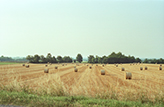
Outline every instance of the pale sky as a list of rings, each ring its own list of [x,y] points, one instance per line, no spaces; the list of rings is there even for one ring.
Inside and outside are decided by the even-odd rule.
[[[68,56],[75,57],[79,52],[83,57],[87,57],[89,55],[96,55],[100,56],[107,55],[111,54],[111,52],[121,52],[125,55],[132,55],[136,57],[143,58],[164,58],[164,0],[0,0],[0,56],[2,55],[12,57],[20,56],[21,57],[25,57],[28,55],[47,55],[48,52],[55,56],[61,55],[62,56]]]

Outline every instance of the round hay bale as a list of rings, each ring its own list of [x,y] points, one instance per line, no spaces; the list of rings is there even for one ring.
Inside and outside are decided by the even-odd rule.
[[[47,65],[46,63],[45,67],[49,66]]]
[[[103,65],[102,65],[103,67],[105,66]]]
[[[160,70],[162,70],[162,67],[157,68]]]
[[[64,64],[61,65],[64,66]]]
[[[78,72],[78,69],[76,68],[73,69],[75,70],[73,71]]]
[[[162,66],[162,64],[159,65]]]
[[[49,69],[47,68],[45,68],[44,71],[44,73],[49,73]]]
[[[125,71],[125,70],[122,66],[121,71]]]
[[[132,79],[132,73],[128,72],[126,72],[125,75],[125,79]]]
[[[25,64],[22,64],[22,66],[25,66]]]
[[[29,68],[29,65],[26,65],[26,68]]]
[[[96,66],[98,66],[97,64]]]
[[[56,67],[55,65],[55,69],[58,69],[57,65]]]
[[[52,65],[52,63],[49,64]]]
[[[105,70],[101,70],[101,75],[105,75]]]
[[[118,67],[117,63],[116,66],[117,67]]]
[[[145,71],[146,70],[149,68],[145,67]]]
[[[87,64],[87,66],[88,66],[88,65]]]
[[[89,68],[92,69],[91,65]]]
[[[143,70],[143,67],[140,67],[140,70]]]

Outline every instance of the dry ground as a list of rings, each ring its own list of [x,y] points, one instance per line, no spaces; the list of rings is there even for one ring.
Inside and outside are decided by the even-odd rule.
[[[20,64],[16,64],[18,65],[0,65],[0,83],[4,85],[8,85],[12,83],[18,84],[28,85],[32,88],[34,89],[38,89],[42,87],[47,88],[51,85],[58,84],[62,84],[70,95],[87,95],[94,96],[98,94],[102,94],[106,92],[112,92],[117,93],[117,94],[120,98],[124,96],[133,95],[138,96],[138,94],[142,92],[147,94],[150,99],[155,97],[155,95],[163,95],[164,93],[164,70],[158,70],[159,64],[136,64],[132,65],[128,64],[119,64],[117,68],[114,64],[107,64],[103,67],[100,63],[97,67],[96,64],[87,64],[90,65],[84,64],[79,64],[79,66],[76,66],[76,64],[69,64],[62,66],[62,64],[56,64],[48,65],[48,67],[45,67],[45,64],[29,64],[30,66],[28,69]],[[132,79],[130,80],[126,80],[124,76],[124,72],[131,72],[132,74]],[[142,67],[145,68],[143,67],[147,66],[149,70],[141,70],[138,68]],[[44,73],[44,68],[49,68],[49,73]],[[101,75],[101,70],[104,69],[106,74],[105,75]],[[74,72],[74,67],[75,65],[77,69],[78,67],[78,72]],[[123,66],[125,69],[125,71],[120,71]],[[92,65],[92,70],[88,67]],[[55,66],[58,66],[58,69],[55,69]]]

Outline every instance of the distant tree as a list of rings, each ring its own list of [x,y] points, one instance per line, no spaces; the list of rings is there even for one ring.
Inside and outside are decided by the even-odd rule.
[[[91,59],[91,63],[95,63],[95,58],[94,57]]]
[[[57,61],[54,55],[52,58],[52,63],[57,63]]]
[[[51,62],[53,62],[51,53],[48,53],[46,57],[47,62],[53,63]]]
[[[34,57],[31,55],[29,55],[26,57],[27,61],[28,59],[30,63],[31,63],[35,62],[33,61]]]
[[[63,58],[63,62],[70,63],[72,62],[72,58],[71,58],[68,56],[64,56]]]
[[[76,59],[80,64],[83,60],[83,58],[81,54],[78,54],[76,57]]]
[[[63,60],[61,56],[57,56],[57,60],[60,64],[61,62],[62,64]]]
[[[92,57],[93,58],[95,57],[93,55],[89,55],[88,58],[88,63],[93,63],[92,61]]]
[[[140,58],[136,58],[135,61],[136,62],[140,62],[141,64],[141,59]]]
[[[43,63],[47,63],[47,59],[42,55],[40,57],[40,62]]]
[[[147,58],[142,62],[145,63],[149,63]]]
[[[100,57],[98,57],[98,63],[102,63],[102,58]]]
[[[33,59],[33,63],[39,63],[40,57],[40,56],[36,54],[37,55],[34,55]]]

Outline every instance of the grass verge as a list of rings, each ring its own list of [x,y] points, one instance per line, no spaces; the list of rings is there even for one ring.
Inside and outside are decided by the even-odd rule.
[[[49,107],[53,106],[58,107],[64,106],[75,107],[75,106],[82,107],[96,106],[101,107],[164,107],[164,103],[162,102],[150,103],[152,102],[143,103],[140,101],[122,101],[111,99],[103,99],[87,97],[79,96],[56,96],[42,95],[40,96],[35,94],[31,94],[24,92],[13,92],[2,90],[0,92],[0,104],[11,105],[27,106],[44,107]]]
[[[22,62],[0,62],[0,65],[4,65],[13,64],[20,64]]]

